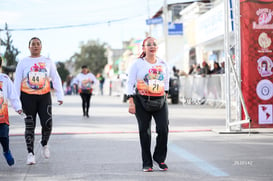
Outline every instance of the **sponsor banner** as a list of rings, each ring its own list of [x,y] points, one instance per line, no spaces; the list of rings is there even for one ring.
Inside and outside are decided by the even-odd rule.
[[[241,26],[241,79],[242,77],[241,87],[249,115],[252,121],[251,127],[256,128],[262,128],[273,127],[272,109],[273,99],[273,42],[272,44],[273,36],[273,1],[263,0],[240,0]],[[244,124],[243,127],[247,128],[249,124]],[[244,112],[242,113],[243,120],[245,118]]]
[[[269,105],[264,104],[260,104],[262,105],[259,105],[259,111],[258,113],[259,117],[258,121],[259,119],[259,124],[273,124],[272,113],[273,112],[272,109],[272,104],[267,104]]]

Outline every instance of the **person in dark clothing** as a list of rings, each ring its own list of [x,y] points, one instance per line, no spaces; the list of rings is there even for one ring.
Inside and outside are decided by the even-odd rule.
[[[99,82],[100,90],[101,95],[103,95],[103,88],[105,80],[105,79],[102,74],[99,74],[98,78]]]
[[[214,62],[214,67],[212,71],[211,70],[211,74],[220,74],[222,70],[218,62]]]

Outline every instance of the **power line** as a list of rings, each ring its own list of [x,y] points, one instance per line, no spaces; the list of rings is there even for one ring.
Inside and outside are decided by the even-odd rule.
[[[72,28],[81,27],[92,26],[102,24],[109,24],[118,22],[125,21],[139,17],[140,17],[140,15],[138,16],[131,17],[116,19],[107,21],[99,22],[89,23],[74,25],[66,25],[60,26],[48,27],[32,28],[13,28],[7,30],[9,31],[34,31],[43,30],[60,29]],[[6,29],[1,29],[0,27],[0,31],[4,31]]]

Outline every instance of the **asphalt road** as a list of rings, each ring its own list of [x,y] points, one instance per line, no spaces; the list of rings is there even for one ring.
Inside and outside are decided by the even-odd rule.
[[[163,172],[154,167],[154,172],[144,173],[141,169],[141,161],[140,148],[135,117],[127,112],[127,103],[122,103],[121,98],[114,96],[92,96],[90,119],[82,119],[80,96],[66,96],[63,106],[58,106],[54,97],[53,114],[53,132],[49,144],[51,152],[51,159],[46,160],[40,155],[41,148],[39,144],[40,136],[40,125],[37,121],[35,144],[35,151],[37,164],[32,166],[26,165],[26,157],[27,153],[24,138],[24,122],[10,107],[10,146],[16,162],[14,166],[10,167],[6,164],[4,157],[0,155],[0,181],[68,181],[88,180],[93,181],[193,181],[201,180],[206,181],[230,180],[235,181],[268,181],[273,180],[272,170],[273,166],[273,134],[271,129],[259,129],[257,134],[220,134],[225,128],[225,109],[198,105],[169,105],[170,117],[170,130],[167,163],[169,167],[168,172]],[[157,134],[153,133],[153,143],[152,148]]]

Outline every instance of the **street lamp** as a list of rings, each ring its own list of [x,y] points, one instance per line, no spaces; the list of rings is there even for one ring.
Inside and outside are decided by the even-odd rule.
[[[162,33],[164,33],[165,49],[165,61],[168,61],[168,57],[169,59],[168,54],[168,7],[167,0],[164,0],[163,11],[164,19],[163,23],[164,22],[163,28],[164,32]]]

